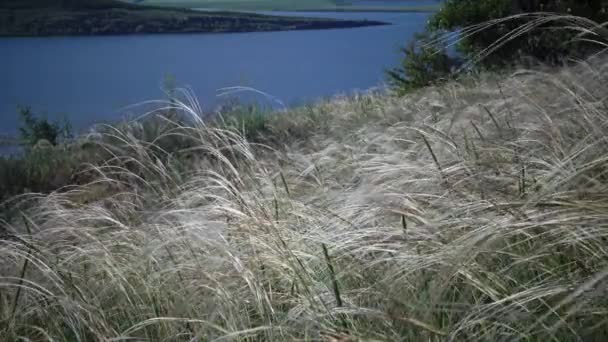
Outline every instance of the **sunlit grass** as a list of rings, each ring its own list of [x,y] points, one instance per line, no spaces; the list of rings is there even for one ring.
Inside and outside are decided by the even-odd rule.
[[[605,288],[608,262],[605,240],[608,232],[607,161],[604,59],[559,71],[519,72],[504,80],[488,76],[465,86],[456,82],[399,99],[375,94],[335,100],[268,119],[264,128],[277,134],[270,146],[253,145],[239,134],[239,125],[214,128],[198,118],[195,106],[174,102],[195,121],[191,125],[156,133],[194,138],[189,167],[181,172],[168,158],[161,158],[153,140],[124,128],[106,133],[117,162],[93,167],[99,176],[87,186],[30,199],[33,206],[6,226],[1,245],[0,331],[11,340],[19,338],[71,340],[224,338],[269,340],[343,338],[384,340],[459,339],[601,340],[607,335]],[[80,197],[95,190],[98,197],[82,203]],[[100,185],[112,190],[99,193]]]

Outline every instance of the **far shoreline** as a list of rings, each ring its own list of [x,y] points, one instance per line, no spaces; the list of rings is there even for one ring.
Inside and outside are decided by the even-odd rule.
[[[391,23],[371,20],[363,20],[301,17],[297,15],[289,16],[243,12],[219,11],[204,11],[188,9],[128,8],[107,8],[91,10],[69,10],[61,8],[49,8],[3,9],[0,5],[0,37],[5,38],[84,36],[109,36],[151,34],[183,34],[240,33],[290,31],[340,29],[389,25]]]
[[[338,30],[383,26],[390,26],[394,24],[388,22],[374,21],[370,21],[359,25],[329,26],[325,27],[321,26],[309,27],[285,28],[264,30],[240,30],[218,31],[174,31],[152,32],[124,32],[114,33],[92,34],[56,34],[36,35],[4,34],[0,33],[0,39],[47,38],[77,38],[112,37],[131,36],[182,35],[200,35],[233,34],[256,33],[288,32],[303,31]]]
[[[339,13],[366,13],[364,12],[373,13],[431,13],[435,12],[440,8],[436,7],[405,8],[374,7],[367,8],[363,7],[358,8],[338,8],[330,9],[326,8],[316,9],[296,10],[290,11],[278,11],[281,12],[285,12],[304,13],[308,12]],[[274,11],[269,11],[270,14]]]
[[[272,13],[312,13],[316,12],[323,13],[399,13],[431,13],[436,12],[441,8],[438,6],[429,6],[407,7],[347,7],[325,8],[311,8],[303,9],[281,10],[229,10],[214,8],[199,8],[195,7],[190,9],[203,12],[226,11],[237,13],[262,13],[270,15],[275,15]]]

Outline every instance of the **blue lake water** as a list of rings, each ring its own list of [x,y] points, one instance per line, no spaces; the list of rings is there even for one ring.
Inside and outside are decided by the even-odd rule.
[[[162,84],[167,75],[171,75],[179,86],[189,86],[205,108],[212,108],[221,100],[217,96],[219,88],[234,86],[249,86],[270,94],[288,104],[307,102],[341,93],[348,93],[382,85],[385,78],[385,70],[396,65],[400,60],[399,48],[407,43],[415,32],[422,30],[431,13],[298,13],[307,16],[379,20],[393,23],[389,26],[328,30],[252,33],[217,34],[147,35],[91,37],[25,38],[0,38],[0,135],[16,133],[18,124],[16,110],[17,106],[31,106],[34,111],[46,115],[50,118],[67,117],[77,129],[102,121],[114,121],[126,116],[141,114],[141,109],[125,109],[126,106],[148,100],[163,99]]]

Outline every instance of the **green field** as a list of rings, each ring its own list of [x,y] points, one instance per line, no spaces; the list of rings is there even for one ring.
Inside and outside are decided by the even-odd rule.
[[[334,11],[345,12],[350,11],[354,12],[371,11],[389,11],[393,12],[418,11],[432,11],[438,8],[434,6],[396,7],[389,7],[391,8],[376,6],[372,7],[366,6],[365,7],[352,5],[349,1],[331,0],[231,0],[145,0],[140,3],[149,5],[215,9],[230,10],[261,10],[292,11]]]

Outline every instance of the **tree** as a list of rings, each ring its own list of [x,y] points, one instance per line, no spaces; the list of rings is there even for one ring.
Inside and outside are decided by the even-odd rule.
[[[517,31],[534,21],[536,16],[526,16],[525,14],[544,12],[577,16],[587,18],[599,23],[605,22],[608,18],[605,8],[608,8],[608,1],[604,0],[448,0],[429,22],[428,29],[434,32],[452,31],[486,23],[491,20],[509,17],[513,18],[486,27],[462,39],[458,45],[459,51],[469,58],[478,54],[502,39],[500,45],[488,56],[481,61],[486,66],[492,66],[513,63],[523,57],[531,57],[535,60],[545,63],[556,64],[563,62],[565,58],[582,58],[598,50],[599,46],[585,42],[573,40],[578,33],[568,27],[571,23],[555,21],[534,24],[523,30]]]
[[[522,64],[525,60],[555,65],[565,62],[569,59],[581,59],[598,51],[603,47],[583,39],[575,39],[580,32],[572,29],[572,22],[553,20],[541,21],[539,12],[546,12],[583,17],[599,23],[604,23],[608,18],[608,0],[446,0],[439,11],[432,16],[427,26],[425,35],[416,38],[414,43],[403,50],[403,59],[401,67],[388,71],[389,82],[398,93],[402,94],[418,87],[435,84],[445,79],[449,72],[458,62],[447,55],[438,38],[444,33],[459,31],[461,36],[456,47],[459,54],[463,59],[481,68],[488,69],[500,68],[513,64]]]

